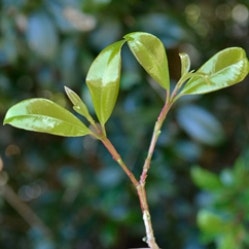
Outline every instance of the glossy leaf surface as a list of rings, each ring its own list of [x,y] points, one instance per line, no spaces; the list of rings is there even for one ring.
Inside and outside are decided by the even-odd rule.
[[[120,79],[121,63],[121,48],[125,41],[120,41],[110,45],[103,50],[97,57],[92,64],[89,70],[87,75],[86,80],[91,96],[96,114],[101,124],[104,125],[110,116],[114,108],[117,99],[119,88]]]
[[[72,103],[73,105],[73,109],[78,113],[84,117],[89,121],[92,122],[93,120],[89,112],[87,107],[80,97],[74,91],[67,87],[65,87],[65,90],[68,97]]]
[[[71,113],[67,110],[55,103],[49,100],[40,98],[35,98],[33,99],[28,99],[18,103],[10,108],[7,112],[4,120],[4,124],[9,124],[15,127],[27,130],[46,133],[55,135],[75,137],[79,136],[83,136],[89,134],[90,130],[77,118]]]
[[[224,88],[235,84],[243,80],[248,74],[248,60],[245,52],[242,48],[236,47],[232,47],[223,50],[219,52],[209,59],[197,72],[200,75],[194,75],[185,85],[181,93],[184,94],[201,94],[210,92]]]
[[[170,85],[167,56],[166,55],[165,49],[163,44],[158,38],[153,35],[147,33],[141,32],[136,32],[125,35],[124,37],[127,41],[129,47],[132,52],[137,60],[150,76],[165,89],[169,91]]]

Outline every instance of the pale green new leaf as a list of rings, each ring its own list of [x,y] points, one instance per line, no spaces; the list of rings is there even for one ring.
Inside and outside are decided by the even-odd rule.
[[[86,78],[86,82],[90,92],[96,114],[101,124],[104,125],[110,116],[115,106],[119,90],[121,69],[121,51],[122,45],[126,42],[122,40],[114,43],[105,48],[97,57],[93,62],[89,70]]]
[[[158,38],[153,35],[147,33],[141,32],[135,32],[125,35],[124,37],[127,41],[129,47],[132,52],[137,60],[146,71],[157,83],[161,85],[164,89],[169,90],[170,86],[169,72],[168,67],[168,63],[165,49],[163,44]]]
[[[184,53],[180,53],[179,56],[180,56],[181,64],[181,76],[182,76],[189,72],[191,63],[188,54]]]
[[[65,86],[65,90],[68,97],[72,103],[73,105],[73,109],[78,113],[84,117],[91,123],[93,123],[94,122],[89,112],[87,107],[80,97],[74,91],[69,88]]]
[[[227,87],[231,86],[243,80],[248,74],[248,60],[245,52],[242,48],[236,47],[230,47],[232,48],[227,48],[219,52],[209,59],[197,72],[193,73],[193,75],[186,83],[183,88],[181,92],[182,95],[191,94],[201,94],[210,92],[218,90]]]
[[[8,124],[18,128],[26,130],[46,133],[56,135],[68,137],[73,137],[82,136],[92,133],[80,120],[67,110],[55,103],[49,100],[40,98],[34,98],[22,101],[18,103],[13,106],[8,110],[4,119],[4,124]]]

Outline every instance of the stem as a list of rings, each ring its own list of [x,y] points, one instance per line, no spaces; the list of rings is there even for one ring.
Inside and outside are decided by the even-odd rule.
[[[129,169],[123,161],[121,157],[111,142],[107,137],[105,137],[101,139],[101,141],[107,149],[112,156],[115,161],[119,164],[131,181],[135,188],[139,185],[139,183],[132,172]]]
[[[145,187],[147,175],[151,164],[151,160],[154,152],[157,141],[161,132],[161,128],[170,109],[174,101],[174,98],[170,99],[171,98],[166,98],[170,101],[166,101],[166,102],[161,111],[155,124],[154,129],[151,140],[147,156],[144,163],[142,173],[140,177],[140,183],[137,189],[138,194],[142,211],[143,213],[143,218],[145,226],[146,232],[146,239],[147,243],[151,249],[159,249],[159,248],[155,240],[154,234],[152,226],[150,214],[147,200]]]
[[[151,220],[149,208],[146,194],[145,185],[148,172],[150,168],[151,161],[156,145],[159,136],[161,132],[161,128],[166,117],[171,107],[174,102],[174,99],[177,91],[176,88],[172,95],[172,99],[167,93],[167,99],[159,115],[155,124],[150,144],[149,148],[148,153],[143,166],[143,170],[140,177],[139,182],[134,175],[126,165],[123,161],[121,157],[111,142],[105,135],[100,138],[101,141],[112,156],[115,161],[119,164],[131,181],[134,187],[136,188],[143,216],[144,226],[145,224],[146,237],[146,241],[148,245],[151,249],[160,249],[156,242],[152,225]]]
[[[148,245],[151,249],[160,249],[156,242],[152,226],[150,213],[147,199],[145,187],[148,170],[149,170],[152,158],[158,138],[161,132],[161,128],[169,111],[171,107],[174,102],[174,99],[176,95],[177,90],[175,90],[171,99],[167,94],[167,99],[159,115],[155,124],[153,133],[147,156],[144,163],[142,171],[139,182],[123,161],[121,157],[109,139],[105,135],[100,139],[109,152],[112,156],[115,161],[119,164],[131,181],[134,187],[136,188],[139,199],[143,217],[146,233],[146,241]]]
[[[146,241],[150,248],[153,249],[159,249],[158,245],[156,243],[152,226],[149,209],[147,199],[145,188],[144,184],[143,184],[136,179],[134,175],[129,169],[123,161],[121,157],[111,142],[107,137],[105,137],[101,139],[101,140],[104,145],[112,156],[115,161],[119,164],[131,181],[134,187],[136,188],[139,199],[142,212],[143,216],[144,226],[145,224],[146,236]]]
[[[151,161],[155,148],[158,138],[161,132],[161,128],[166,117],[168,112],[170,109],[173,103],[173,101],[167,101],[163,107],[161,111],[155,124],[154,129],[151,140],[150,145],[147,156],[144,163],[142,173],[140,177],[140,183],[143,185],[145,185],[146,180],[147,176],[147,173],[150,167]]]
[[[159,249],[159,247],[156,242],[152,225],[151,220],[151,218],[148,205],[146,194],[145,186],[140,183],[138,187],[137,185],[137,193],[139,197],[143,218],[144,223],[146,232],[146,242],[151,249]]]
[[[34,212],[25,202],[21,201],[17,194],[14,191],[8,184],[4,184],[6,185],[0,186],[0,193],[5,199],[20,215],[31,227],[39,227],[44,234],[49,237],[52,237],[51,234],[50,230],[43,222]]]

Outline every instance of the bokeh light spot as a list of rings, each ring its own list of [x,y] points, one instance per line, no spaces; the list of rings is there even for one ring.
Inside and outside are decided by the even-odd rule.
[[[241,23],[246,23],[248,22],[249,14],[248,8],[245,5],[241,4],[237,4],[237,6],[236,4],[232,10],[232,17],[236,22]]]
[[[5,150],[5,155],[9,157],[11,156],[18,155],[21,153],[20,147],[14,144],[11,144],[7,146]]]

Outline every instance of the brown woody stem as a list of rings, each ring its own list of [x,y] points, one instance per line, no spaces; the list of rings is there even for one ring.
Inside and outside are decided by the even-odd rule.
[[[143,216],[144,223],[146,231],[146,241],[148,245],[149,245],[151,249],[159,249],[159,248],[156,243],[152,226],[149,209],[146,195],[145,186],[138,181],[134,175],[126,165],[121,158],[121,157],[113,145],[108,138],[104,137],[105,138],[101,139],[102,142],[112,156],[115,161],[119,164],[131,181],[134,187],[136,188],[139,199],[142,212]]]
[[[105,136],[101,137],[100,139],[109,152],[112,156],[115,161],[119,164],[129,178],[135,188],[136,188],[139,199],[143,217],[146,233],[146,241],[148,245],[151,249],[160,249],[156,242],[152,226],[148,203],[146,193],[145,187],[147,175],[148,171],[150,167],[151,161],[155,148],[157,141],[161,131],[161,128],[169,110],[171,107],[174,101],[166,101],[166,102],[161,111],[155,124],[153,133],[148,153],[143,166],[143,170],[140,177],[139,182],[134,175],[124,162],[119,154],[109,139]]]

